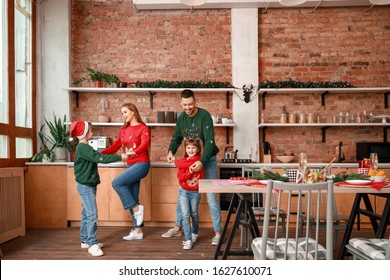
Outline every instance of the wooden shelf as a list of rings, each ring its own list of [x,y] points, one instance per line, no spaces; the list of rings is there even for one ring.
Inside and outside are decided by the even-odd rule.
[[[265,132],[267,127],[320,127],[322,131],[322,142],[325,143],[326,141],[326,130],[330,127],[383,127],[384,142],[387,142],[387,131],[390,127],[390,123],[385,123],[381,122],[383,123],[262,123],[257,126],[262,129],[262,140],[263,144],[266,141],[265,136]]]

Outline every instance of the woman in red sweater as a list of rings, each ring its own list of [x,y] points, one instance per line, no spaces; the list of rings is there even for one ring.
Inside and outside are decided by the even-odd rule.
[[[143,239],[143,234],[142,229],[143,225],[144,207],[139,202],[139,197],[140,181],[148,174],[150,165],[148,152],[150,141],[150,133],[149,129],[142,120],[137,107],[131,103],[127,103],[122,106],[121,110],[124,124],[120,130],[116,141],[109,147],[101,152],[103,154],[110,154],[115,153],[122,147],[128,156],[127,163],[127,169],[113,180],[112,185],[115,190],[118,194],[121,200],[125,210],[129,210],[133,221],[134,227],[129,234],[123,237],[124,240],[136,240]]]
[[[199,228],[199,221],[198,208],[201,196],[198,190],[198,180],[204,178],[204,171],[202,168],[200,171],[196,172],[190,168],[195,162],[200,160],[201,148],[202,147],[201,140],[187,139],[184,141],[185,155],[181,160],[175,160],[174,163],[178,169],[177,176],[179,180],[179,202],[182,212],[182,222],[184,231],[185,239],[183,242],[183,249],[188,250],[192,248],[193,244],[197,240]],[[192,231],[191,228],[190,217],[192,220]]]

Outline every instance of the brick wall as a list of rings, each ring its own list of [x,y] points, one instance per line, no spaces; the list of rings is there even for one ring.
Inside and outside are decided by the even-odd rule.
[[[122,81],[151,81],[159,79],[175,81],[188,80],[213,81],[231,81],[230,10],[198,10],[193,13],[186,11],[135,11],[131,1],[72,1],[72,49],[71,53],[72,81],[86,74],[85,67],[91,67],[97,70],[116,74]],[[350,8],[321,8],[312,13],[310,9],[268,9],[266,14],[259,13],[259,80],[284,80],[291,79],[305,81],[347,81],[359,87],[371,87],[390,86],[390,53],[389,49],[390,35],[389,7],[376,7],[369,10],[365,7]],[[283,129],[283,138],[280,137],[280,129],[267,129],[267,139],[273,147],[273,154],[296,153],[304,149],[309,151],[310,161],[325,161],[333,156],[335,144],[343,140],[347,160],[354,160],[354,143],[358,140],[368,140],[383,141],[383,128],[328,128],[326,144],[321,142],[321,130],[317,128]],[[364,111],[384,114],[383,95],[353,94],[327,95],[325,108],[320,108],[320,95],[276,95],[267,97],[267,108],[264,112],[266,120],[277,122],[283,104],[290,111],[320,112],[324,118],[329,118],[336,113],[348,111],[355,114]],[[105,97],[109,99],[110,106],[106,113],[111,117],[111,121],[120,121],[120,106],[126,102],[136,103],[142,116],[148,116],[151,122],[156,121],[156,111],[180,111],[178,93],[157,93],[154,97],[154,109],[149,109],[149,94],[104,94],[80,93],[78,109],[72,101],[72,119],[83,119],[95,122],[99,113],[96,107],[99,100]],[[159,128],[153,127],[151,161],[164,161],[173,128]],[[214,114],[231,116],[231,111],[225,108],[225,94],[209,94],[197,94],[200,106]],[[216,141],[222,151],[226,145],[226,132],[224,128],[216,128]],[[110,128],[95,127],[95,135],[117,135],[118,127]],[[233,138],[230,132],[230,145]]]

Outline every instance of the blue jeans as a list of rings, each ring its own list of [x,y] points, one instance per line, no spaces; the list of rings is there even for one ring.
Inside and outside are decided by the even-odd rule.
[[[82,243],[85,243],[91,246],[98,243],[96,238],[98,214],[97,215],[96,192],[97,187],[94,187],[78,183],[77,184],[77,188],[81,198],[82,204],[82,208],[80,230],[80,239]]]
[[[147,175],[149,171],[150,163],[148,162],[141,162],[127,166],[127,169],[119,175],[113,180],[112,185],[115,190],[120,198],[122,203],[125,210],[129,210],[132,218],[133,222],[135,228],[144,227],[143,222],[139,227],[137,225],[132,208],[136,207],[139,203],[139,197],[140,183],[141,179]]]
[[[186,190],[181,187],[179,189],[179,195],[178,195],[180,203],[183,218],[182,222],[184,230],[185,240],[192,240],[192,234],[190,233],[198,234],[199,228],[199,219],[198,208],[201,197],[199,191],[192,191]],[[191,227],[190,218],[192,219],[192,231]]]
[[[221,211],[219,202],[216,193],[206,193],[207,202],[209,206],[210,213],[212,221],[213,227],[214,232],[222,232],[221,217]],[[217,163],[216,156],[213,156],[204,166],[204,179],[217,179]],[[175,226],[180,227],[182,226],[182,214],[179,197],[178,198],[176,210],[176,219]]]

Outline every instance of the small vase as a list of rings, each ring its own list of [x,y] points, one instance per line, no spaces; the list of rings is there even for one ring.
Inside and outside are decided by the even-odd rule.
[[[98,118],[98,122],[102,122],[105,123],[109,122],[109,117],[105,115],[99,115]]]
[[[94,81],[94,87],[102,87],[102,82],[100,81]]]
[[[66,162],[67,160],[67,149],[64,147],[55,147],[53,150],[53,151],[55,162]]]

